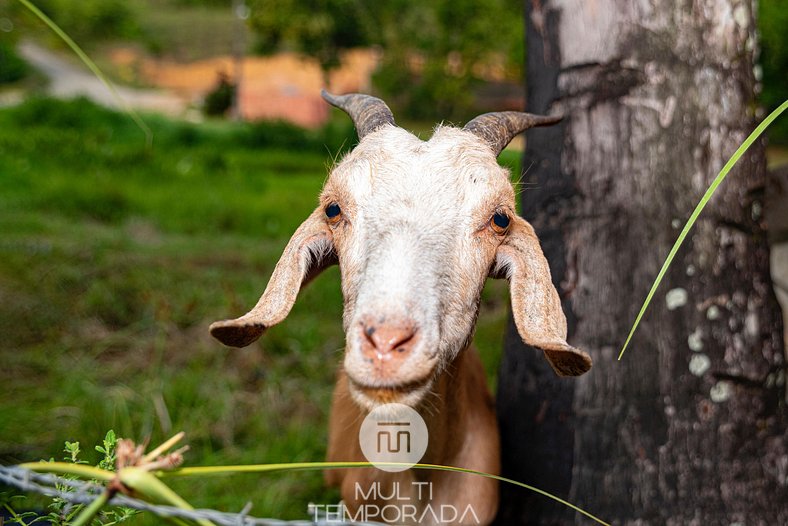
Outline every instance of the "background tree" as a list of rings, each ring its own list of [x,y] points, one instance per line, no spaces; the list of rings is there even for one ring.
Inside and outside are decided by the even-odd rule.
[[[522,211],[538,232],[569,318],[571,343],[591,353],[596,367],[580,380],[557,379],[534,349],[524,348],[514,330],[510,330],[500,371],[498,402],[505,476],[538,484],[618,524],[788,524],[788,491],[783,326],[769,277],[768,250],[762,217],[765,164],[762,143],[741,160],[704,212],[667,275],[622,362],[615,357],[653,279],[684,221],[724,162],[753,128],[755,79],[752,67],[757,46],[753,2],[719,0],[703,3],[661,0],[647,4],[607,0],[593,3],[527,1],[528,71],[528,109],[536,113],[560,112],[566,116],[561,126],[528,131]],[[574,515],[538,497],[524,497],[505,488],[500,524],[575,524]]]
[[[359,14],[364,6],[354,0],[254,0],[250,2],[251,19],[250,23],[257,37],[257,47],[259,51],[266,54],[282,50],[297,51],[317,58],[325,70],[337,66],[339,62],[339,54],[346,49],[370,45],[371,40],[368,35],[369,31],[365,26]]]
[[[380,46],[382,53],[381,64],[374,78],[375,87],[398,112],[412,118],[465,119],[473,112],[474,89],[483,77],[495,76],[517,81],[521,79],[523,52],[522,6],[518,0],[439,0],[428,2],[401,0],[382,2],[365,2],[358,0],[254,0],[251,5],[251,25],[257,36],[260,50],[265,53],[284,49],[302,52],[318,58],[325,69],[336,66],[343,49],[366,46]]]
[[[383,49],[381,64],[373,79],[375,86],[388,101],[412,118],[425,119],[467,120],[480,110],[475,104],[476,89],[486,80],[497,76],[499,80],[521,81],[523,65],[523,45],[522,6],[512,0],[442,0],[430,2],[417,2],[402,0],[398,2],[378,2],[373,24],[381,38],[376,41]],[[484,108],[485,111],[502,108]]]

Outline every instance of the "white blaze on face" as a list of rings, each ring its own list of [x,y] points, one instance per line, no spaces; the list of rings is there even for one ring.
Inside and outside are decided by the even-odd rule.
[[[514,194],[506,171],[499,167],[492,151],[468,132],[452,128],[439,128],[431,140],[426,143],[400,128],[385,127],[367,137],[334,169],[320,199],[326,204],[336,202],[342,208],[343,220],[333,227],[334,242],[340,261],[345,299],[345,326],[347,333],[345,369],[353,383],[370,388],[393,387],[417,384],[425,390],[435,372],[446,366],[470,339],[478,308],[479,295],[494,257],[497,240],[489,235],[488,222],[495,210],[503,208],[514,214]],[[383,327],[393,325],[408,327],[415,336],[406,354],[386,363],[368,359],[360,349],[365,340],[364,326]]]

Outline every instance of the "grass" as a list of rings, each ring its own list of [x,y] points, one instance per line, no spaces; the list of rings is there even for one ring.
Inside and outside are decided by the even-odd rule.
[[[60,456],[64,440],[95,444],[112,428],[121,436],[159,442],[174,431],[185,430],[192,449],[187,455],[187,466],[324,460],[328,412],[336,365],[343,349],[339,271],[333,267],[303,291],[289,318],[247,349],[227,349],[210,338],[206,328],[211,321],[244,312],[258,298],[290,234],[313,209],[329,163],[340,144],[354,142],[346,117],[317,132],[304,132],[285,125],[187,124],[150,116],[145,118],[155,134],[153,148],[146,148],[144,135],[128,118],[83,101],[59,102],[40,99],[0,111],[0,302],[0,332],[4,337],[0,404],[0,462],[7,464]],[[325,489],[319,472],[175,481],[173,487],[195,506],[237,511],[252,500],[254,515],[303,519],[309,502],[337,503],[338,493]],[[498,366],[507,312],[506,284],[496,280],[486,287],[476,338],[491,380]],[[517,165],[517,153],[505,152],[504,163]]]
[[[743,142],[729,159],[715,178],[688,219],[669,253],[648,293],[646,298],[633,324],[618,356],[620,361],[629,343],[652,299],[654,294],[665,274],[670,266],[675,255],[707,203],[712,197],[717,188],[724,180],[729,172],[747,150],[760,136],[788,107],[788,99],[776,109],[767,116]]]

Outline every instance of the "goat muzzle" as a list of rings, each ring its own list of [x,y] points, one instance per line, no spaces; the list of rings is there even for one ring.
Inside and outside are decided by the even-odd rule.
[[[414,323],[404,320],[386,323],[377,323],[369,319],[359,323],[359,329],[362,333],[359,337],[361,352],[370,363],[384,367],[387,363],[393,366],[407,357],[418,341],[418,334]]]

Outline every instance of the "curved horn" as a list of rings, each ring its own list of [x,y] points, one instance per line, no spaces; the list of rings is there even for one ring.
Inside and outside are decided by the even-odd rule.
[[[544,126],[554,124],[561,120],[563,116],[538,116],[523,112],[508,111],[504,112],[496,112],[479,115],[465,125],[463,129],[476,135],[489,144],[497,156],[509,143],[515,136],[529,128],[537,126]]]
[[[344,95],[333,95],[325,90],[321,90],[321,96],[330,104],[346,112],[352,119],[358,135],[359,140],[387,124],[395,125],[393,114],[386,104],[380,99],[372,96],[355,93]]]

